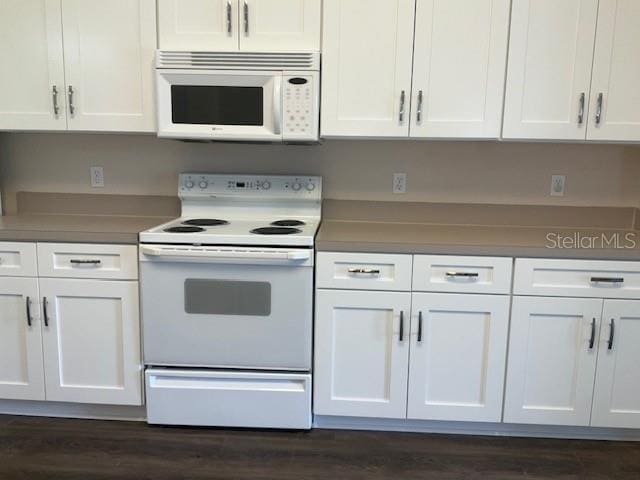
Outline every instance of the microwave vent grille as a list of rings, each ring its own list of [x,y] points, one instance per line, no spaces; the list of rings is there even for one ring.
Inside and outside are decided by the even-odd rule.
[[[309,70],[320,71],[320,56],[319,52],[275,53],[259,52],[255,53],[245,52],[197,52],[175,51],[158,51],[156,63],[158,68],[169,69],[210,69],[233,70]]]

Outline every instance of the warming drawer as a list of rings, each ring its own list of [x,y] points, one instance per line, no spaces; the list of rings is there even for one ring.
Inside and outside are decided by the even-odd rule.
[[[311,375],[304,374],[239,372],[205,370],[155,369],[146,370],[146,391],[148,424],[266,428],[311,429]]]

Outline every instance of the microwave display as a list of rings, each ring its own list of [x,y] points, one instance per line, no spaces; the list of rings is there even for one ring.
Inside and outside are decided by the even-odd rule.
[[[264,125],[263,98],[263,87],[206,86],[179,85],[171,85],[172,120],[174,124],[260,126]]]

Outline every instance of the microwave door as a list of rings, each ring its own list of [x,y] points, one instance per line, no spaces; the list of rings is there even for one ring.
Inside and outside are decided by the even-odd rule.
[[[222,140],[257,141],[282,141],[282,135],[282,74],[278,72],[217,72],[194,70],[158,70],[158,110],[159,126],[159,137]]]

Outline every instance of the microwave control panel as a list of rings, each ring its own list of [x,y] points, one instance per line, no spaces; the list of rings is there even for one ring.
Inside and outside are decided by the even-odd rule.
[[[318,119],[316,113],[318,110],[318,101],[317,75],[307,73],[299,75],[290,74],[283,77],[283,136],[285,141],[289,140],[294,141],[313,141],[318,140]]]

